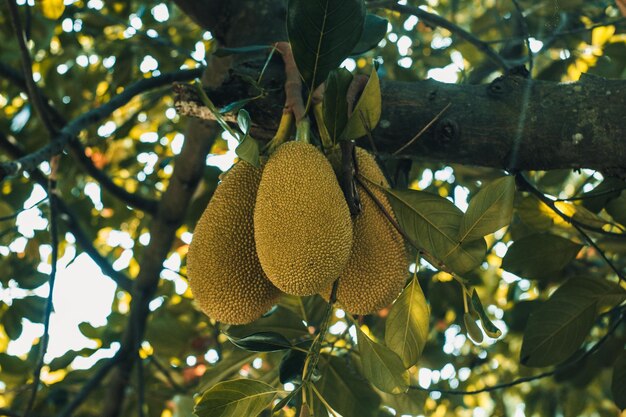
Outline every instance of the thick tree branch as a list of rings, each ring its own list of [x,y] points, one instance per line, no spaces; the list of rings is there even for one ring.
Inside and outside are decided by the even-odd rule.
[[[16,161],[4,163],[0,163],[0,182],[7,176],[15,175],[24,170],[29,171],[33,170],[41,163],[62,152],[68,143],[84,129],[106,118],[117,109],[125,105],[134,97],[148,90],[173,83],[173,82],[188,81],[201,75],[203,68],[198,68],[187,70],[182,70],[138,81],[103,105],[85,113],[68,123],[53,140],[50,144]]]
[[[412,82],[382,81],[382,113],[380,122],[373,133],[377,149],[383,154],[390,154],[400,148],[433,119],[442,108],[451,103],[451,107],[419,140],[404,149],[397,157],[491,167],[513,171],[591,168],[611,175],[626,176],[626,127],[623,111],[626,106],[626,81],[605,79],[585,75],[579,82],[567,84],[533,80],[514,75],[499,77],[488,85],[468,85],[446,84],[431,80]],[[277,129],[285,96],[278,92],[250,103],[247,107],[255,124],[252,134],[259,139],[270,140]],[[235,74],[222,87],[208,93],[216,105],[223,106],[235,100],[250,96],[250,86],[240,75]],[[179,86],[178,110],[200,117],[211,118],[210,113],[200,105],[188,88]],[[280,63],[273,62],[266,71],[264,88],[268,91],[280,91],[283,78]],[[258,72],[258,67],[238,68],[240,74],[248,71],[250,76]]]

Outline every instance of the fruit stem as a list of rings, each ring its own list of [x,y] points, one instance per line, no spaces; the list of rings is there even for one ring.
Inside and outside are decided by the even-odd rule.
[[[306,361],[307,365],[305,367],[303,378],[303,384],[310,382],[312,377],[316,370],[319,362],[320,354],[323,340],[324,340],[329,327],[330,321],[336,300],[339,279],[334,281],[324,318],[320,326],[318,334],[311,347]]]
[[[322,102],[318,102],[314,104],[313,109],[315,119],[320,137],[323,147],[326,151],[334,146],[333,141],[324,123],[323,108]]]

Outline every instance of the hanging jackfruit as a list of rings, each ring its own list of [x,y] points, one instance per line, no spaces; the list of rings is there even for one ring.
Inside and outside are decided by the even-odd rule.
[[[281,145],[267,162],[259,186],[254,214],[254,233],[257,252],[263,269],[272,283],[284,292],[295,295],[308,295],[319,293],[336,279],[344,268],[349,258],[352,245],[352,224],[348,207],[331,165],[321,152],[311,144],[291,141]]]
[[[401,293],[408,275],[408,259],[402,235],[397,231],[389,220],[361,185],[357,185],[362,208],[360,213],[353,220],[353,245],[350,258],[346,267],[340,276],[337,292],[337,304],[352,314],[368,314],[373,313],[388,305]],[[363,182],[390,215],[395,219],[391,206],[385,194],[371,182],[387,188],[388,183],[372,155],[363,149],[356,147],[356,161],[359,175]],[[330,287],[322,294],[328,299],[330,292]]]
[[[197,304],[204,313],[217,321],[232,324],[245,324],[253,321],[270,309],[280,295],[280,291],[272,285],[263,272],[256,253],[254,238],[253,215],[256,194],[262,171],[244,161],[240,161],[225,175],[197,224],[187,257],[189,284]]]

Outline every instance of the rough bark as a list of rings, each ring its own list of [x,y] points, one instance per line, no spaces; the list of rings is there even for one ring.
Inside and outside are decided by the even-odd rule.
[[[609,174],[624,175],[626,171],[626,126],[624,115],[626,104],[626,81],[585,76],[577,83],[560,83],[532,80],[513,74],[498,78],[490,84],[480,85],[445,84],[432,80],[413,82],[382,81],[382,115],[379,125],[373,132],[376,148],[382,154],[392,154],[409,141],[443,109],[450,103],[450,108],[418,139],[396,157],[500,168],[511,171],[591,168]],[[280,88],[284,80],[279,61],[265,75],[267,96],[246,105],[256,126],[252,133],[259,139],[271,139],[277,126],[284,101],[284,95]],[[259,93],[245,81],[245,76],[257,73],[258,68],[249,63],[244,67],[240,67],[222,87],[208,93],[218,107]],[[194,96],[183,87],[179,89],[179,107],[200,117],[212,117],[206,108],[193,107]],[[363,146],[368,146],[368,141],[363,139]]]

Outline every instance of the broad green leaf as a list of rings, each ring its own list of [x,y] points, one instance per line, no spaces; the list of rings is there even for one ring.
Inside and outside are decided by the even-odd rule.
[[[30,370],[30,366],[28,362],[19,358],[20,357],[9,355],[3,352],[0,352],[0,369],[2,373],[5,373],[17,375],[26,375]]]
[[[22,333],[23,328],[22,321],[22,315],[12,308],[7,309],[1,317],[0,323],[4,327],[4,331],[11,340],[15,340],[19,338]]]
[[[360,55],[376,47],[386,34],[389,22],[388,20],[372,13],[368,13],[365,18],[363,31],[357,44],[352,50],[351,55]]]
[[[357,327],[357,336],[359,352],[364,376],[375,386],[382,391],[393,394],[399,394],[407,391],[409,383],[409,373],[405,368],[400,357],[395,353],[384,345],[374,342],[364,333]]]
[[[466,329],[467,334],[475,343],[480,344],[484,339],[483,332],[477,324],[475,318],[472,314],[468,313],[464,313],[464,322]]]
[[[324,123],[333,142],[335,144],[343,132],[348,120],[348,104],[346,98],[347,91],[353,78],[352,74],[346,69],[341,68],[331,71],[327,79],[326,84],[323,101],[323,105]]]
[[[53,20],[57,20],[64,13],[65,7],[64,0],[41,0],[41,7],[43,15],[47,18]]]
[[[341,415],[347,417],[357,416],[362,417],[376,417],[380,403],[380,398],[363,377],[355,372],[355,364],[351,361],[349,356],[340,357],[323,355],[320,359],[319,369],[320,371],[320,378],[315,385],[329,405]]]
[[[613,368],[613,373],[612,377],[611,390],[614,401],[619,408],[623,410],[626,409],[626,351],[622,351],[622,352],[616,361]]]
[[[194,413],[199,417],[238,417],[245,416],[254,417],[260,414],[265,408],[269,406],[279,390],[261,381],[246,379],[239,379],[228,381],[220,382],[203,393],[199,402],[195,405]]]
[[[29,296],[19,299],[14,299],[12,303],[13,303],[10,309],[22,317],[26,318],[34,323],[43,323],[47,300],[44,298],[36,296]]]
[[[483,329],[488,336],[492,338],[497,338],[502,335],[502,331],[498,327],[493,324],[488,316],[485,311],[481,301],[475,289],[472,289],[471,301],[471,305],[479,317],[482,325]]]
[[[425,403],[428,397],[428,393],[416,390],[410,390],[406,393],[397,395],[385,393],[381,395],[384,404],[394,409],[397,416],[408,415],[423,415],[425,411]]]
[[[492,233],[509,224],[511,220],[513,209],[513,203],[515,192],[515,181],[513,177],[508,176],[496,180],[481,189],[470,201],[467,211],[463,217],[459,234],[459,241],[469,241],[477,239]]]
[[[241,338],[231,337],[227,335],[232,343],[239,348],[254,352],[268,352],[284,350],[292,348],[291,342],[282,335],[275,332],[259,332]]]
[[[263,317],[249,324],[243,325],[238,325],[224,326],[222,329],[232,337],[244,337],[250,334],[260,332],[273,332],[278,333],[289,339],[297,338],[308,335],[308,331],[301,318],[293,314],[285,308],[279,307],[274,314],[267,317]]]
[[[417,363],[421,355],[428,338],[430,317],[429,309],[424,295],[417,279],[413,278],[409,285],[406,286],[401,294],[392,307],[386,321],[385,334],[385,343],[390,349],[400,356],[405,368],[409,368]]]
[[[622,190],[626,189],[626,182],[617,178],[610,177],[603,180],[598,186],[582,195],[583,200],[582,201],[583,206],[595,213],[599,213],[606,205],[611,200],[619,196]]]
[[[220,57],[232,55],[243,54],[248,54],[267,51],[273,47],[270,45],[250,45],[243,47],[221,47],[215,50],[214,55]]]
[[[574,259],[583,246],[562,237],[550,234],[534,234],[515,241],[509,248],[502,262],[502,268],[521,277],[537,279],[550,277],[554,273],[561,270]]]
[[[355,107],[353,112],[350,116],[342,136],[342,140],[354,140],[364,136],[376,127],[380,119],[382,107],[380,84],[379,78],[375,67],[373,67],[368,81]]]
[[[614,220],[623,225],[626,225],[626,191],[623,191],[618,198],[610,200],[606,206],[606,210],[611,216]]]
[[[311,92],[326,79],[327,75],[347,58],[359,40],[363,29],[366,11],[363,0],[289,0],[287,14],[287,31],[295,62],[307,88]]]
[[[34,289],[39,287],[45,283],[49,281],[49,276],[36,271],[29,271],[31,272],[15,277],[21,289]]]
[[[585,277],[583,278],[572,278],[559,287],[550,298],[531,314],[524,335],[520,357],[521,363],[527,366],[536,367],[555,365],[566,360],[580,347],[592,328],[601,307],[611,302],[614,306],[626,299],[626,292],[616,284],[605,280]]]
[[[300,350],[293,349],[285,353],[281,360],[279,367],[279,381],[284,384],[290,382],[301,380],[305,362],[307,357],[307,353]],[[308,350],[312,343],[311,339],[307,341],[296,344],[297,347]]]
[[[463,214],[453,203],[436,195],[425,192],[412,190],[385,190],[401,227],[404,231],[419,247],[423,249],[452,271],[461,274],[467,272],[479,265],[482,261],[486,251],[485,241],[481,238],[475,241],[460,243],[457,238]],[[433,265],[437,268],[441,265]]]
[[[188,417],[192,415],[195,404],[193,397],[186,395],[175,395],[173,399],[172,399],[174,407],[172,417]]]

